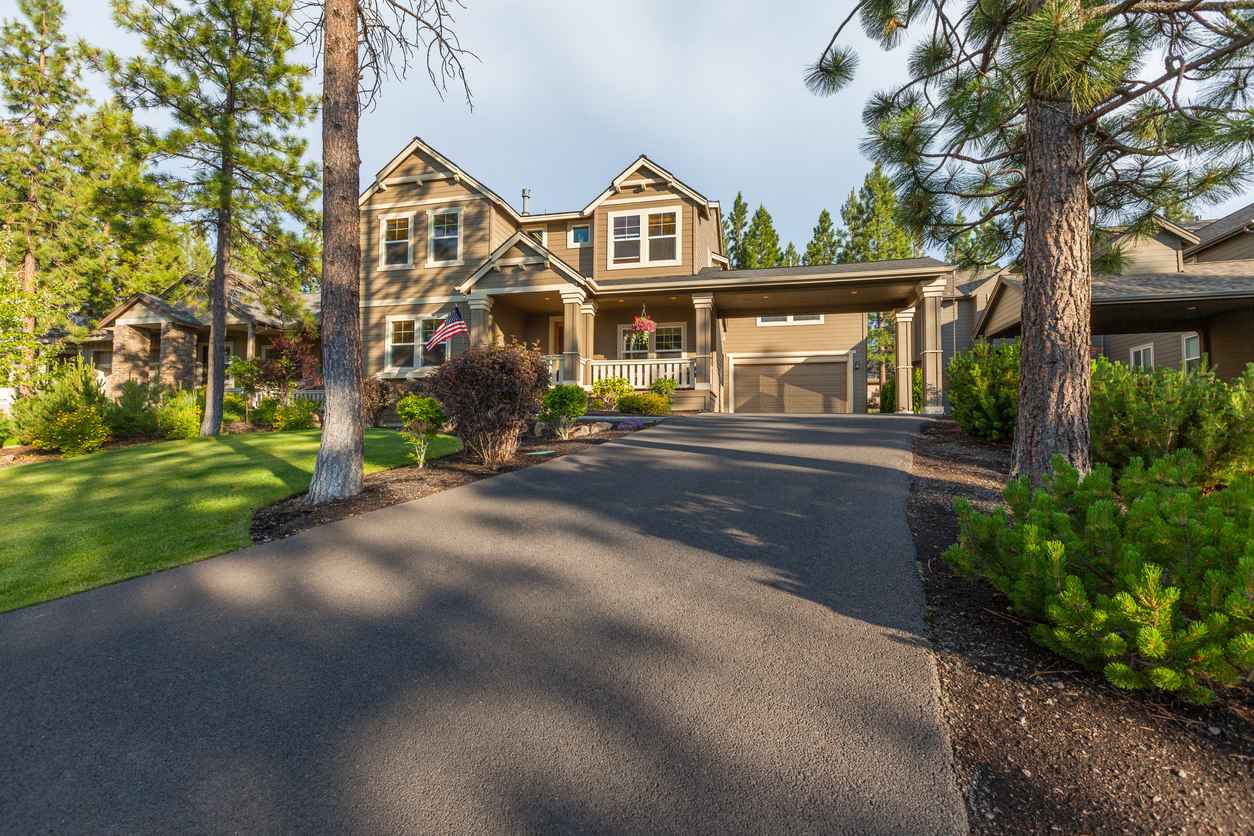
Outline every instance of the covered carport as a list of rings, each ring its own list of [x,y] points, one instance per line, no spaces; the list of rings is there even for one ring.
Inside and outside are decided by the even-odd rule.
[[[1091,326],[1094,335],[1107,335],[1196,331],[1200,338],[1202,354],[1225,376],[1235,376],[1254,360],[1254,261],[1188,264],[1188,272],[1094,276],[1092,286]],[[990,302],[976,330],[976,335],[993,339],[1019,336],[1022,298],[1022,276],[1003,276],[990,298]]]

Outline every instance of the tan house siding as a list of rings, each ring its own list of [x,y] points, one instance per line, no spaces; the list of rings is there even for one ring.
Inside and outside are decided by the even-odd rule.
[[[527,231],[543,227],[546,235],[545,246],[555,255],[583,275],[592,276],[594,246],[576,247],[569,247],[569,228],[578,225],[592,225],[592,218],[584,218],[576,220],[533,222],[523,221],[522,230]]]
[[[1153,333],[1104,335],[1104,352],[1108,358],[1128,364],[1129,354],[1131,348],[1147,344],[1153,344],[1154,364],[1155,368],[1165,368],[1182,369],[1182,332]]]
[[[411,209],[364,213],[362,218],[363,276],[361,294],[362,301],[414,299],[452,293],[457,285],[465,281],[490,253],[490,211],[486,201],[474,199]],[[429,221],[432,210],[448,206],[461,206],[462,237],[460,266],[427,267]],[[380,266],[381,239],[383,227],[382,219],[393,214],[405,214],[411,217],[412,266],[405,268],[384,268]]]
[[[1020,289],[1007,284],[1002,286],[994,303],[994,307],[988,313],[988,321],[984,333],[995,334],[1002,329],[1018,322],[1022,300],[1022,293]]]
[[[453,303],[444,303],[372,306],[362,309],[362,329],[364,373],[368,376],[380,374],[386,368],[387,322],[389,316],[445,316],[452,310]],[[455,350],[465,349],[465,338],[459,338],[455,343]],[[463,303],[462,310],[463,317],[469,315]]]
[[[1120,244],[1124,254],[1125,264],[1122,272],[1126,274],[1147,273],[1166,273],[1177,272],[1181,269],[1183,262],[1182,249],[1183,243],[1177,236],[1163,231],[1151,236],[1137,236],[1124,239]]]
[[[1248,363],[1254,363],[1254,339],[1250,339],[1254,331],[1254,305],[1245,309],[1231,312],[1217,316],[1211,320],[1209,334],[1209,354],[1218,374],[1223,377],[1230,378],[1240,375]]]
[[[1217,261],[1254,259],[1254,234],[1247,232],[1222,241],[1191,256],[1189,260],[1193,262],[1200,261]]]

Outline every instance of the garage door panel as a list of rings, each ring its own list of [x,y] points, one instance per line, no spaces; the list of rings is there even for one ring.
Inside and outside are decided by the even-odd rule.
[[[848,412],[847,370],[845,361],[820,361],[811,360],[780,363],[736,363],[734,372],[735,412],[788,413],[841,413]]]

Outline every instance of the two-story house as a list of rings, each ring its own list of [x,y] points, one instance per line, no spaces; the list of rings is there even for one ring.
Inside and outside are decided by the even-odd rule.
[[[677,380],[676,409],[748,412],[865,412],[867,311],[919,306],[919,325],[914,326],[928,379],[931,411],[940,410],[940,307],[952,298],[952,268],[930,258],[874,263],[731,271],[723,248],[720,206],[643,154],[629,164],[582,208],[543,214],[522,213],[443,154],[416,137],[381,170],[360,198],[363,261],[360,294],[366,374],[391,378],[417,378],[468,345],[520,340],[541,345],[558,380],[589,386],[606,377],[624,377],[641,389],[663,376]],[[426,352],[423,344],[455,306],[468,321],[470,335]],[[632,332],[633,317],[643,314],[656,322],[656,329],[644,336]]]

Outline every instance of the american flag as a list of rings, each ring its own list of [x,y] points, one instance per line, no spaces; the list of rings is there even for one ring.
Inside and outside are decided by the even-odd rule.
[[[458,309],[454,307],[453,311],[435,331],[424,347],[424,351],[433,351],[439,344],[450,340],[456,335],[468,334],[468,328]]]

